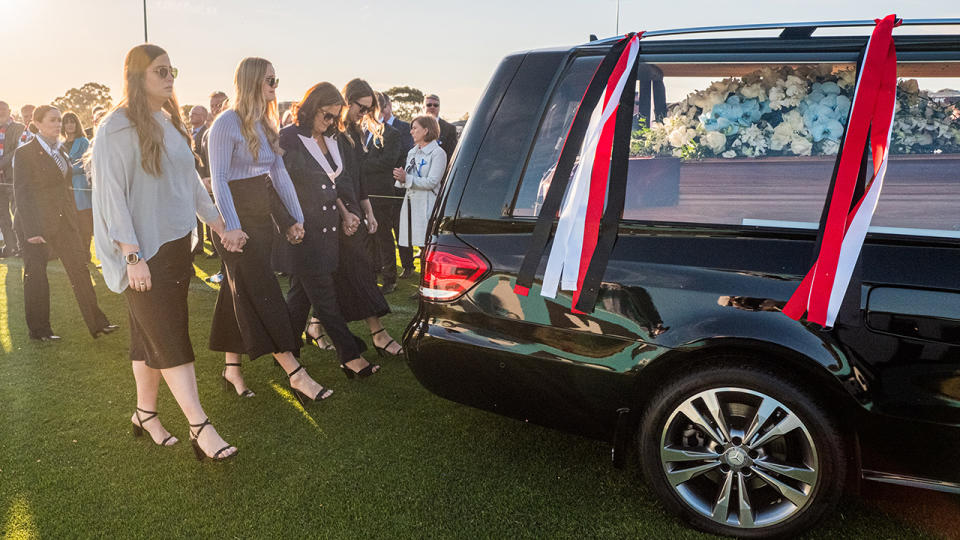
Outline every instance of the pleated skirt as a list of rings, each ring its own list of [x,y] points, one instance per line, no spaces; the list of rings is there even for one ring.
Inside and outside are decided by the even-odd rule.
[[[371,317],[381,317],[390,313],[390,308],[377,283],[375,267],[367,245],[372,239],[362,223],[356,233],[351,236],[340,233],[340,247],[339,266],[334,276],[339,306],[344,319],[349,322],[361,320]]]
[[[216,303],[209,343],[210,350],[245,354],[253,359],[266,354],[298,350],[298,332],[294,331],[280,285],[271,267],[271,249],[276,229],[270,214],[269,176],[262,176],[230,181],[229,185],[242,230],[249,236],[241,254],[223,250],[222,257],[225,273]]]

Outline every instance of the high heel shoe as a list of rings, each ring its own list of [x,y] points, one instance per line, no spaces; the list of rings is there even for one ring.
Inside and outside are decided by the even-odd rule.
[[[326,342],[322,341],[326,336],[325,334],[320,334],[317,338],[310,335],[309,331],[306,331],[307,343],[311,343],[322,350],[335,350],[335,346]],[[321,326],[321,323],[317,321],[318,322],[308,322],[307,328],[314,325]]]
[[[292,392],[302,407],[307,402],[319,402],[328,398],[332,395],[333,391],[332,389],[327,389],[321,385],[320,389],[316,395],[312,397],[293,387],[291,379],[298,372],[304,368],[301,364],[300,366],[287,375],[288,379],[288,383]]]
[[[139,425],[135,424],[132,425],[133,429],[133,437],[139,437],[143,436],[145,430],[143,424],[157,417],[158,413],[154,411],[148,411],[137,407],[135,414]],[[154,443],[160,446],[171,446],[177,443],[175,436],[171,434],[169,435],[159,443]],[[145,419],[140,416],[141,412],[148,415]],[[174,442],[168,442],[172,440]]]
[[[227,379],[225,375],[226,367],[225,367],[222,372],[221,376],[223,380],[224,388],[225,391],[233,390],[236,394],[236,389],[234,385]],[[248,388],[243,391],[244,392],[238,394],[239,397],[246,398],[250,398],[255,397],[255,393]],[[239,363],[225,363],[225,366],[234,366],[240,367],[242,365]]]
[[[231,458],[237,455],[238,450],[231,454],[222,458],[217,456],[233,447],[232,445],[228,444],[219,450],[212,456],[207,456],[200,446],[198,440],[199,435],[206,426],[211,425],[209,419],[205,419],[201,424],[190,424],[190,440],[197,460],[202,462],[205,457],[209,457],[215,461],[223,461]],[[192,428],[198,428],[195,434]]]
[[[346,364],[339,365],[348,379],[359,378],[366,378],[378,372],[380,368],[380,364],[374,364],[368,363],[368,365],[359,371],[355,371],[346,366]]]
[[[395,344],[400,345],[395,340],[391,338],[389,342],[383,347],[377,346],[374,342],[374,347],[379,357],[385,356],[390,357],[396,357],[401,356],[405,353],[401,345],[400,349],[396,353],[392,353],[388,350],[391,344]],[[385,328],[381,328],[381,329],[375,332],[371,333],[371,337],[387,330]]]

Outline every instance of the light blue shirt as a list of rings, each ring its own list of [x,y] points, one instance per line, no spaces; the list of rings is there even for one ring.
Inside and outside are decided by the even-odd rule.
[[[267,140],[261,124],[257,122],[256,129],[260,139],[259,153],[256,160],[251,154],[247,142],[242,133],[240,119],[237,113],[231,109],[220,114],[210,128],[209,143],[209,152],[211,180],[215,201],[226,224],[227,231],[241,228],[228,182],[269,174],[273,186],[291,216],[301,223],[304,219],[294,186],[283,163],[282,156],[274,152]]]

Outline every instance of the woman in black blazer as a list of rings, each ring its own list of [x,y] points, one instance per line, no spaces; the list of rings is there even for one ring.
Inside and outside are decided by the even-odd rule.
[[[340,244],[338,229],[342,226],[341,205],[345,208],[356,206],[350,181],[345,172],[343,150],[334,136],[341,109],[345,104],[338,90],[331,83],[319,83],[309,90],[295,109],[295,123],[280,131],[280,145],[285,150],[284,163],[295,187],[304,217],[304,235],[300,243],[274,242],[274,265],[277,270],[290,274],[290,289],[286,298],[293,328],[304,328],[311,307],[335,346],[343,370],[349,376],[369,376],[379,367],[368,363],[360,354],[366,349],[365,343],[351,333],[339,309],[333,275],[338,268]],[[273,214],[281,230],[287,230],[295,220],[274,201]]]
[[[14,190],[17,203],[16,224],[26,240],[22,246],[24,265],[24,298],[26,319],[31,339],[46,341],[60,341],[60,337],[54,334],[50,325],[50,297],[46,269],[49,254],[60,258],[66,271],[88,330],[94,338],[114,332],[119,327],[111,324],[98,306],[86,264],[90,254],[84,250],[79,233],[79,221],[72,192],[72,171],[69,158],[60,146],[61,113],[49,104],[35,108],[32,121],[39,127],[38,136],[17,151],[14,166]]]

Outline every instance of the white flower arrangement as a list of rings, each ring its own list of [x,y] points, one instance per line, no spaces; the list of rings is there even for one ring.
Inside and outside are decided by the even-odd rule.
[[[631,154],[637,156],[672,156],[690,159],[709,157],[757,157],[769,155],[836,155],[850,112],[856,77],[854,69],[836,69],[832,64],[765,67],[739,78],[728,78],[714,82],[706,89],[692,93],[683,100],[670,106],[667,115],[662,121],[640,126],[634,131],[631,142]],[[960,122],[951,118],[952,107],[932,102],[914,79],[899,83],[893,138],[893,153],[927,153],[960,152]]]

